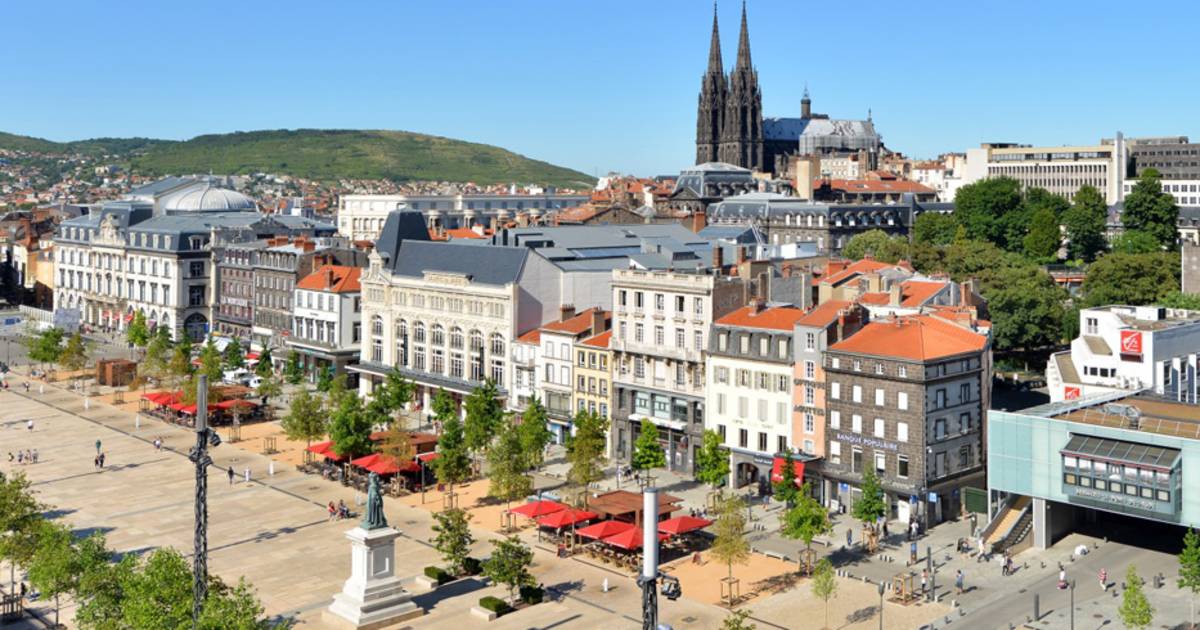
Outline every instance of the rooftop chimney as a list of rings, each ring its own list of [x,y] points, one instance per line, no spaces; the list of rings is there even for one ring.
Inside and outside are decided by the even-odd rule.
[[[560,306],[560,321],[565,321],[575,316],[575,307],[569,304],[565,304]]]
[[[761,297],[756,296],[750,300],[751,313],[752,312],[756,314],[760,313],[764,310],[765,304],[765,300]]]
[[[747,261],[746,248],[743,246],[737,246],[737,257],[736,264],[739,265]]]
[[[707,223],[707,217],[705,212],[701,211],[693,211],[690,217],[690,229],[693,233],[697,233],[706,227]]]
[[[713,242],[713,268],[719,275],[723,268],[723,249],[720,244]]]
[[[592,311],[592,320],[590,332],[591,335],[596,335],[605,331],[606,327],[606,312],[599,308],[594,308]]]

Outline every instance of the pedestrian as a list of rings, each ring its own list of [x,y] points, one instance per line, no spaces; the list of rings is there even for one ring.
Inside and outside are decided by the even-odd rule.
[[[958,569],[956,572],[955,584],[956,588],[956,592],[959,596],[963,593],[964,575],[962,569]]]
[[[28,395],[30,390],[30,383],[26,381],[23,384],[24,389],[26,394]]]
[[[14,457],[13,452],[9,451],[7,453],[9,462],[13,462],[14,461]]]
[[[888,523],[885,519],[882,526],[883,536],[885,540],[889,537],[889,532]]]
[[[918,537],[918,522],[914,519],[910,525],[911,539],[916,540]]]
[[[336,507],[332,499],[327,506],[328,518],[327,520],[331,521],[335,519],[336,513]]]
[[[102,452],[99,456],[99,466],[102,470],[104,468],[105,464],[106,455]]]
[[[35,465],[38,462],[39,456],[38,450],[35,448],[32,452],[32,461]]]
[[[846,547],[848,548],[852,547],[852,528],[848,528],[846,534]]]
[[[153,444],[156,451],[160,451],[161,449],[162,443],[161,438],[155,438]]]
[[[1099,573],[1099,577],[1100,585],[1103,591],[1107,592],[1107,577],[1108,577],[1106,569],[1102,568]]]
[[[251,479],[251,472],[249,467],[244,468],[244,478],[245,482],[249,483]]]
[[[1066,589],[1068,586],[1066,578],[1065,568],[1060,567],[1058,582],[1058,589],[1062,590]]]
[[[101,452],[102,446],[101,440],[97,439],[95,443],[95,448],[98,455]]]
[[[977,563],[985,560],[985,542],[982,536],[978,540],[978,548]]]
[[[22,464],[24,461],[24,455],[23,451],[19,450],[17,452],[16,460],[18,464]]]
[[[34,429],[34,420],[32,419],[28,419],[27,422],[27,427],[28,431],[32,432]]]
[[[925,594],[927,590],[928,573],[928,569],[922,569],[921,580],[921,593]]]
[[[98,454],[94,456],[94,469],[99,469],[99,456]]]
[[[231,465],[227,470],[228,478],[229,485],[232,486],[234,482],[235,473]]]

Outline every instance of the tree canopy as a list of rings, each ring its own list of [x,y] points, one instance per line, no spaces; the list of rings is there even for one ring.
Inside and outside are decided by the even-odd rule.
[[[24,339],[26,343],[28,357],[32,361],[42,364],[52,364],[57,362],[62,352],[62,341],[65,336],[65,330],[58,328],[50,328],[31,335],[27,335]]]
[[[1114,253],[1103,256],[1090,266],[1083,285],[1084,303],[1089,306],[1098,306],[1111,304],[1134,305],[1152,304],[1164,299],[1179,290],[1179,275],[1180,259],[1177,253],[1163,252],[1136,254]]]
[[[586,489],[589,485],[601,479],[603,475],[603,465],[609,421],[595,412],[580,410],[574,418],[575,433],[567,438],[567,459],[570,465],[568,472],[568,480],[580,488],[586,503],[587,494]]]
[[[993,243],[1004,249],[1019,248],[1022,244],[1019,239],[1012,243],[1013,227],[1024,223],[1025,210],[1019,181],[1006,177],[984,179],[962,187],[956,192],[954,218],[964,229],[968,238]],[[1023,229],[1016,232],[1023,236]]]
[[[715,536],[710,551],[713,558],[720,562],[727,564],[728,576],[732,577],[732,564],[743,564],[748,560],[750,553],[750,544],[746,537],[747,507],[743,499],[733,494],[723,498],[718,505],[718,513],[713,529]]]
[[[924,212],[915,219],[912,230],[914,244],[947,245],[954,241],[959,226],[953,215],[934,212]]]
[[[439,457],[432,461],[433,468],[439,482],[452,485],[466,481],[469,477],[471,472],[469,455],[465,445],[462,425],[457,414],[452,411],[441,419],[442,424],[438,442]],[[442,398],[449,400],[448,395],[443,390],[439,390],[433,406],[438,408],[437,399]]]
[[[472,545],[475,541],[469,526],[471,515],[463,510],[454,508],[434,513],[434,523],[432,527],[435,534],[433,541],[434,546],[447,564],[450,572],[456,575],[461,574],[464,570],[464,561],[469,557]]]
[[[1130,564],[1127,568],[1125,579],[1125,589],[1122,595],[1122,602],[1118,609],[1118,615],[1126,627],[1136,629],[1149,627],[1153,621],[1154,609],[1146,597],[1144,591],[1144,581],[1138,574],[1134,565]]]
[[[1162,251],[1162,246],[1156,237],[1145,231],[1133,229],[1127,229],[1116,236],[1112,241],[1111,248],[1114,253],[1131,254],[1153,253]]]
[[[490,482],[488,494],[507,503],[529,495],[533,487],[532,478],[526,474],[529,469],[527,456],[522,444],[518,428],[509,417],[500,429],[487,455],[489,465],[488,476]]]
[[[546,446],[550,444],[553,437],[547,425],[547,411],[538,398],[534,397],[521,415],[521,420],[518,430],[528,466],[532,469],[536,469],[542,465],[544,458]]]
[[[773,498],[789,506],[793,505],[798,497],[800,489],[797,485],[794,466],[794,458],[792,453],[789,449],[784,455],[784,459],[783,464],[780,469],[780,479],[772,483]]]
[[[1124,199],[1121,220],[1122,226],[1127,230],[1135,230],[1147,233],[1153,237],[1162,248],[1174,249],[1177,237],[1178,208],[1172,195],[1163,191],[1159,172],[1152,168],[1146,168],[1142,173],[1134,187]]]
[[[842,251],[844,257],[855,260],[871,255],[874,259],[889,263],[893,263],[908,257],[908,241],[902,237],[892,237],[882,230],[878,229],[873,229],[855,235],[847,242]]]
[[[532,550],[527,546],[515,535],[507,538],[491,541],[494,546],[492,554],[483,564],[483,573],[496,583],[505,585],[508,589],[510,602],[514,601],[515,591],[522,586],[531,586],[537,582],[529,571],[533,558]]]
[[[724,482],[730,473],[729,453],[727,449],[723,448],[719,434],[711,429],[706,429],[703,434],[702,444],[695,457],[695,476],[696,480],[710,485],[715,490]]]
[[[223,354],[223,364],[226,370],[234,370],[245,367],[245,360],[244,351],[239,341],[235,337],[227,344]]]
[[[499,393],[495,382],[489,378],[472,392],[465,401],[466,415],[464,422],[464,438],[468,450],[478,456],[486,450],[503,424],[506,413],[499,400]]]
[[[1050,206],[1040,208],[1033,212],[1029,229],[1023,240],[1025,255],[1036,262],[1055,262],[1058,258],[1058,252],[1061,242],[1061,233],[1057,216]]]
[[[134,312],[133,316],[126,329],[126,338],[129,343],[135,347],[140,348],[145,348],[150,339],[150,333],[145,315],[141,310]]]
[[[320,439],[325,436],[329,428],[329,422],[320,399],[314,396],[306,389],[301,389],[291,400],[288,414],[281,420],[281,427],[288,439],[302,441],[309,445],[315,440]]]
[[[663,449],[658,440],[658,431],[656,425],[648,419],[643,419],[640,424],[640,430],[633,446],[633,452],[631,458],[631,466],[637,470],[648,470],[666,466],[666,457]]]
[[[873,525],[878,519],[886,514],[886,505],[884,501],[884,494],[878,478],[873,468],[867,468],[863,475],[861,486],[861,496],[853,503],[851,511],[854,518],[865,524]]]
[[[335,406],[330,416],[329,427],[329,435],[333,443],[333,449],[339,456],[353,458],[370,454],[375,447],[369,436],[374,431],[373,419],[366,411],[358,395],[350,394],[331,399]]]
[[[1062,216],[1068,240],[1068,259],[1090,262],[1094,261],[1106,248],[1105,234],[1107,222],[1107,205],[1103,197],[1097,189],[1089,185],[1084,185],[1075,193],[1073,204]]]

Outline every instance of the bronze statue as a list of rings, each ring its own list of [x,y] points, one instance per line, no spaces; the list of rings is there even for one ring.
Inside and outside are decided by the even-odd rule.
[[[367,509],[363,520],[359,526],[368,531],[388,527],[388,524],[384,512],[382,495],[379,482],[379,477],[376,473],[372,472],[369,477],[367,502]]]

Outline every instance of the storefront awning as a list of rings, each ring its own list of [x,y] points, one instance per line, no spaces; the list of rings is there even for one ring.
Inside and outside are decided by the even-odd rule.
[[[771,482],[778,482],[783,480],[782,473],[785,462],[785,458],[779,457],[775,457],[773,461],[771,476]],[[794,479],[796,486],[802,486],[804,473],[804,461],[793,460]]]
[[[1174,468],[1180,457],[1180,451],[1175,449],[1084,435],[1073,434],[1067,445],[1062,449],[1062,453],[1126,464],[1157,468],[1167,470]]]

